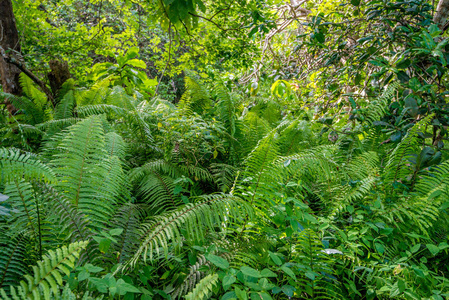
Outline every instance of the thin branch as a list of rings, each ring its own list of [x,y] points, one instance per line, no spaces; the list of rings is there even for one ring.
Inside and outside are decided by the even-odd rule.
[[[54,99],[53,95],[50,90],[43,81],[38,78],[38,77],[25,67],[23,63],[14,58],[7,55],[6,54],[5,50],[0,46],[0,56],[2,56],[6,62],[14,65],[17,67],[31,79],[37,84],[51,101],[54,105],[53,101]]]
[[[236,28],[230,28],[226,29],[221,27],[222,26],[218,24],[211,19],[213,18],[207,18],[203,16],[199,15],[189,12],[190,15],[196,17],[203,19],[210,22],[211,23],[221,30],[225,32],[229,31],[233,31],[241,29],[241,26],[240,26]]]

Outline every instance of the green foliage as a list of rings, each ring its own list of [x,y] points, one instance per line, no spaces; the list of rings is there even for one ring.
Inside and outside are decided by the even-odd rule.
[[[21,95],[0,94],[16,109],[0,111],[0,299],[263,299],[444,299],[449,297],[448,264],[449,163],[446,149],[448,117],[446,100],[447,80],[447,40],[432,20],[428,3],[418,0],[398,2],[321,1],[294,6],[276,1],[189,1],[134,2],[63,0],[56,5],[25,0],[14,4],[22,38],[25,64],[39,77],[47,72],[44,64],[54,57],[68,60],[72,74],[49,99],[28,76],[20,75]],[[30,18],[29,26],[24,26],[24,18]]]
[[[207,91],[197,82],[193,78],[185,77],[185,81],[186,91],[183,95],[180,100],[179,106],[182,111],[187,115],[192,115],[193,113],[202,114],[209,109],[211,104],[209,96]]]
[[[1,178],[2,182],[8,182],[14,180],[20,180],[21,177],[27,180],[32,179],[38,179],[51,182],[55,180],[55,175],[54,171],[49,168],[37,159],[36,157],[29,153],[21,153],[21,151],[17,149],[12,149],[0,148],[0,156]]]
[[[158,255],[161,248],[167,251],[169,246],[168,241],[181,238],[181,225],[185,230],[184,236],[189,241],[203,241],[208,229],[213,231],[215,226],[219,224],[224,225],[231,220],[242,220],[245,215],[252,215],[252,208],[240,199],[231,195],[222,194],[205,196],[198,198],[197,202],[187,204],[179,209],[156,217],[149,222],[143,223],[141,233],[143,240],[139,248],[130,261],[132,266],[136,265],[143,255],[144,262],[148,259],[152,260],[155,251]]]
[[[185,296],[185,299],[189,300],[198,299],[208,299],[211,291],[212,291],[213,287],[217,282],[218,280],[218,275],[216,274],[212,274],[214,275],[209,275],[204,278],[199,282],[197,284],[194,289]]]
[[[72,268],[74,267],[76,258],[78,257],[81,250],[86,247],[87,242],[79,242],[68,245],[68,247],[63,247],[50,252],[40,261],[33,268],[34,276],[26,275],[25,277],[26,281],[21,281],[20,286],[10,288],[11,298],[7,296],[6,292],[2,289],[0,293],[4,299],[50,299],[51,295],[55,295],[59,293],[60,286],[62,285],[63,281],[61,274],[69,275]]]

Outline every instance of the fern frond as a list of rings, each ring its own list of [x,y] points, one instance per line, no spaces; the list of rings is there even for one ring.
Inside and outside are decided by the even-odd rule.
[[[279,140],[280,153],[284,156],[291,155],[302,150],[309,148],[313,145],[313,135],[308,122],[304,121],[295,120],[288,125],[288,127],[283,130]]]
[[[104,174],[103,166],[99,165],[107,154],[104,145],[104,134],[99,117],[91,117],[70,127],[68,133],[64,137],[60,144],[61,153],[56,155],[52,163],[56,167],[57,173],[60,178],[57,186],[64,191],[65,195],[77,206],[79,202],[80,198],[93,198],[97,191],[97,187],[101,185],[101,180]]]
[[[33,299],[37,300],[42,298],[49,300],[52,292],[55,294],[59,294],[59,290],[63,283],[62,273],[63,274],[69,277],[71,269],[75,266],[75,262],[79,255],[80,251],[86,247],[87,242],[79,242],[68,245],[68,247],[64,246],[54,251],[49,251],[47,255],[33,267],[34,275],[25,275],[25,281],[21,281],[19,286],[15,287],[11,285],[10,290],[13,300],[19,297],[23,299]],[[10,299],[2,289],[0,293],[5,300]]]
[[[105,78],[105,79],[95,82],[95,84],[88,90],[83,92],[78,104],[81,106],[89,105],[93,105],[101,103],[104,103],[104,100],[110,92],[109,86],[110,84],[109,78]]]
[[[115,205],[118,201],[122,190],[126,190],[127,186],[119,158],[115,156],[111,156],[101,162],[103,165],[102,171],[100,175],[101,182],[97,186],[97,191],[91,194],[90,195],[92,186],[82,183],[81,192],[82,194],[80,199],[79,197],[78,207],[81,211],[88,215],[90,220],[91,224],[97,228],[102,228],[106,227],[115,210]],[[85,193],[90,193],[89,198]]]
[[[17,283],[17,282],[23,275],[27,273],[28,269],[26,262],[27,249],[26,249],[29,239],[25,233],[21,232],[20,233],[12,237],[8,235],[1,236],[0,241],[0,246],[2,250],[0,252],[0,288]]]
[[[419,179],[415,187],[415,191],[422,197],[426,196],[435,198],[441,195],[448,197],[449,175],[449,161],[446,161],[441,164],[437,166],[432,167],[430,171]]]
[[[21,180],[15,180],[6,185],[4,193],[9,196],[8,201],[14,209],[14,212],[11,219],[7,221],[9,221],[12,228],[16,231],[21,231],[27,229],[31,230],[34,237],[38,237],[38,220],[37,213],[36,200],[34,196],[34,190],[31,184],[25,181]]]
[[[211,107],[211,100],[207,90],[202,87],[197,81],[190,77],[186,76],[185,79],[185,84],[186,90],[180,100],[179,105],[179,109],[187,115],[191,115],[194,113],[202,114]]]
[[[47,209],[49,215],[53,216],[53,226],[60,226],[59,235],[62,240],[71,242],[82,241],[90,241],[94,234],[91,229],[90,226],[89,218],[84,214],[69,200],[61,193],[49,185],[42,187],[42,196],[47,202]],[[80,260],[92,262],[94,261],[95,253],[98,249],[98,246],[91,243],[81,253]]]
[[[67,118],[65,119],[49,120],[43,123],[37,124],[36,127],[41,130],[48,132],[52,130],[53,131],[60,131],[61,129],[74,124],[82,120],[83,119],[77,118]]]
[[[385,220],[387,224],[394,224],[398,230],[404,234],[412,232],[420,232],[426,236],[430,236],[429,228],[434,226],[440,215],[439,207],[441,203],[429,201],[428,199],[417,199],[403,198],[400,202],[396,203],[383,213],[380,217]]]
[[[237,172],[237,168],[233,166],[226,164],[214,163],[210,165],[211,174],[214,180],[214,181],[218,186],[222,192],[228,192],[231,188],[233,184]]]
[[[375,187],[376,179],[379,175],[380,172],[379,167],[379,158],[376,152],[369,151],[361,154],[353,159],[348,163],[347,167],[342,170],[341,181],[346,180],[345,184],[336,183],[337,188],[332,190],[335,195],[331,205],[333,206],[333,210],[329,216],[333,216],[339,210],[343,210],[346,206],[356,202],[358,203],[362,203],[362,199]]]
[[[250,111],[245,114],[241,117],[242,127],[242,132],[241,137],[236,135],[237,140],[244,140],[245,142],[241,147],[242,155],[246,155],[245,156],[255,148],[260,140],[264,138],[270,131],[271,127],[267,121],[261,118],[255,113]]]
[[[385,167],[384,175],[385,179],[393,183],[404,178],[412,173],[410,164],[410,160],[418,150],[419,145],[418,134],[420,130],[430,123],[433,116],[434,115],[430,115],[425,118],[421,120],[411,128],[405,137],[396,147],[391,154]]]
[[[88,105],[76,108],[76,113],[81,117],[86,117],[94,115],[98,115],[110,113],[112,112],[119,116],[125,115],[128,112],[124,109],[113,105],[107,104],[99,104],[95,105]]]
[[[380,120],[384,116],[388,109],[389,103],[394,96],[399,86],[399,82],[393,82],[388,86],[380,97],[375,101],[371,102],[365,110],[365,119],[369,125],[372,125],[374,121]]]
[[[245,176],[251,176],[260,177],[261,174],[269,168],[271,163],[277,158],[278,154],[278,147],[277,142],[275,139],[275,132],[272,132],[258,142],[257,146],[250,153],[244,163],[246,167],[245,172]]]
[[[155,172],[162,174],[165,174],[173,178],[181,177],[181,172],[177,166],[163,159],[159,159],[157,160],[151,161],[144,164],[143,166],[132,169],[128,175],[131,182],[141,182],[144,177]]]
[[[258,201],[264,197],[259,193],[259,187],[262,186],[265,181],[269,181],[272,174],[272,162],[278,157],[278,146],[275,137],[276,132],[274,130],[258,142],[257,146],[253,149],[244,162],[245,166],[245,169],[243,182],[245,182],[251,186],[248,194],[243,186],[238,188],[242,189],[242,194],[247,194],[250,205],[254,205],[261,209],[268,205],[268,201]]]
[[[126,150],[126,145],[122,137],[118,134],[114,132],[110,132],[105,135],[105,140],[106,150],[109,156],[116,156],[121,159],[124,159],[126,154],[127,148]]]
[[[129,96],[123,87],[119,86],[114,86],[111,90],[106,99],[105,102],[106,103],[117,106],[123,108],[127,111],[141,110],[136,106],[138,106],[138,101],[131,96]]]
[[[47,182],[56,182],[55,172],[47,166],[38,160],[29,153],[21,153],[21,151],[14,149],[0,148],[0,181],[7,182],[16,179],[22,179],[29,180],[34,179],[39,180],[43,180]]]
[[[74,91],[70,89],[63,97],[57,105],[55,109],[54,115],[55,119],[65,119],[72,118],[73,116],[73,112],[75,105],[75,100]]]
[[[52,187],[47,185],[42,188],[42,194],[48,201],[48,210],[50,215],[57,216],[55,221],[64,226],[61,231],[65,232],[67,229],[67,238],[72,241],[79,241],[81,240],[88,241],[92,235],[91,231],[88,227],[89,224],[86,216],[75,207],[72,202],[66,198],[64,194],[60,193]]]
[[[155,217],[152,221],[142,224],[142,231],[143,241],[133,257],[130,261],[131,266],[135,266],[142,256],[145,262],[148,257],[151,261],[153,257],[154,250],[159,254],[159,247],[167,250],[169,240],[178,239],[181,235],[181,229],[185,228],[186,234],[182,235],[187,239],[192,240],[203,240],[205,235],[205,227],[212,229],[216,226],[223,223],[228,223],[230,219],[237,220],[241,220],[246,216],[252,219],[253,213],[252,207],[237,197],[231,195],[221,194],[198,197],[198,202],[188,204],[172,212]]]
[[[172,209],[177,207],[180,203],[179,198],[174,195],[174,190],[175,186],[173,178],[159,174],[158,172],[153,172],[149,174],[142,180],[138,190],[139,194],[143,197],[145,202],[149,205],[150,209],[154,214],[158,214],[162,211]]]
[[[338,162],[336,162],[338,146],[334,145],[315,146],[314,148],[302,150],[295,154],[287,156],[281,156],[276,159],[276,164],[286,166],[291,169],[300,171],[300,174],[314,173],[317,176],[327,179],[331,178],[335,172]]]
[[[331,254],[327,254],[323,249],[322,244],[315,232],[308,228],[300,232],[297,239],[293,255],[293,259],[297,262],[301,271],[307,274],[311,274],[314,278],[303,276],[298,281],[298,293],[303,293],[312,298],[323,299],[332,299],[327,297],[330,287],[332,291],[334,285],[338,285],[338,282],[334,276],[331,275],[335,274],[333,269],[334,259]],[[327,287],[328,293],[325,293],[325,287]]]
[[[122,234],[117,238],[119,242],[113,245],[114,249],[118,254],[117,262],[121,263],[125,263],[135,252],[139,245],[139,228],[140,222],[139,213],[136,205],[128,203],[119,208],[113,219],[114,228],[122,228],[123,230]]]
[[[126,186],[123,172],[120,160],[115,156],[108,157],[106,149],[104,130],[103,132],[102,118],[98,116],[93,116],[70,127],[66,133],[62,135],[62,139],[58,144],[60,153],[53,155],[52,163],[56,168],[56,172],[59,178],[56,188],[77,207],[85,214],[90,217],[92,226],[97,229],[103,228],[112,216],[120,193]]]
[[[180,165],[179,167],[186,175],[195,179],[195,180],[208,181],[212,181],[212,176],[208,170],[201,167],[196,166],[192,165]]]
[[[202,266],[209,265],[209,263],[203,255],[198,255],[198,261],[193,265],[189,267],[189,273],[181,285],[176,288],[170,296],[174,299],[179,299],[183,296],[189,292],[193,290],[196,285],[204,276],[204,272],[199,270]]]
[[[45,135],[45,133],[36,126],[25,124],[17,123],[9,127],[0,128],[0,133],[2,133],[6,136],[8,135],[12,136],[16,136],[17,135],[17,131],[20,132],[21,139],[26,141],[26,138],[34,138],[39,137]]]
[[[198,300],[209,299],[210,295],[212,292],[213,287],[215,286],[218,281],[218,274],[211,274],[202,279],[189,294],[188,293],[185,297],[186,300]]]
[[[47,96],[42,92],[35,87],[33,81],[26,74],[22,72],[19,76],[19,81],[22,88],[23,93],[29,98],[33,100],[33,101],[38,107],[42,109],[47,100]]]
[[[6,93],[0,91],[0,97],[7,99],[12,105],[27,117],[26,122],[33,125],[43,122],[45,118],[43,110],[39,107],[30,99],[26,97],[20,97],[16,96]]]
[[[218,103],[216,104],[216,108],[218,112],[219,117],[225,125],[231,137],[234,137],[236,130],[236,123],[237,119],[236,110],[236,102],[234,98],[230,94],[221,82],[214,85],[214,91],[217,96]]]

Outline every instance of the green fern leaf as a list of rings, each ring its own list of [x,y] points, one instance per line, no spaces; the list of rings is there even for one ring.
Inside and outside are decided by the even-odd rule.
[[[14,149],[0,148],[0,181],[5,182],[22,178],[26,180],[36,179],[39,180],[43,180],[47,182],[56,182],[55,172],[47,166],[34,157],[29,153],[22,153],[18,150]]]
[[[57,105],[55,109],[54,115],[55,119],[67,119],[73,117],[73,112],[75,105],[75,100],[74,91],[70,89],[63,97]]]
[[[181,235],[181,229],[185,229],[186,233],[184,237],[190,240],[203,240],[205,235],[205,228],[214,229],[217,225],[229,223],[230,219],[235,220],[242,220],[247,216],[252,219],[253,213],[252,207],[237,197],[231,195],[221,194],[198,197],[198,203],[190,203],[174,211],[155,217],[153,221],[142,224],[142,239],[143,241],[133,257],[129,262],[131,266],[135,266],[142,256],[145,262],[148,258],[152,260],[154,251],[159,254],[160,247],[166,251],[170,240],[178,239]]]
[[[62,273],[63,274],[69,277],[71,269],[74,267],[76,259],[79,255],[80,251],[86,247],[87,242],[79,242],[68,245],[68,247],[64,246],[54,251],[49,251],[47,255],[33,267],[34,275],[25,275],[25,281],[21,281],[19,286],[10,286],[11,290],[12,300],[17,298],[38,300],[43,298],[49,300],[52,292],[55,294],[59,294],[59,290],[63,283]],[[10,299],[2,289],[0,293],[5,300]]]
[[[0,242],[0,246],[2,250],[0,253],[0,288],[5,287],[3,286],[14,284],[27,272],[28,268],[26,263],[27,245],[29,243],[29,239],[26,234],[22,232],[13,237],[7,235],[1,236]]]
[[[188,293],[185,297],[186,300],[198,300],[209,299],[210,295],[212,292],[213,287],[217,284],[218,280],[218,274],[211,274],[202,279],[189,294]]]

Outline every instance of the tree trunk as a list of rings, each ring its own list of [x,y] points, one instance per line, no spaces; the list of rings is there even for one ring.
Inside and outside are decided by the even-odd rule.
[[[444,31],[446,30],[448,26],[447,27],[449,12],[449,0],[440,0],[437,6],[437,8],[433,19],[434,23],[438,25],[440,29]]]
[[[13,51],[21,52],[18,32],[17,30],[11,0],[0,0],[0,45],[6,52]],[[22,91],[19,82],[19,78],[20,70],[15,65],[7,63],[4,58],[0,55],[0,72],[1,84],[4,92],[16,95],[21,95]],[[11,114],[15,113],[15,109],[11,104],[4,100],[8,110]]]
[[[59,91],[66,80],[67,81],[71,76],[68,64],[66,61],[59,60],[50,60],[49,64],[51,72],[47,74],[53,95],[54,101],[54,106],[56,106],[56,102],[58,97],[63,95],[59,95]]]

